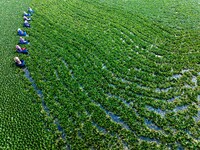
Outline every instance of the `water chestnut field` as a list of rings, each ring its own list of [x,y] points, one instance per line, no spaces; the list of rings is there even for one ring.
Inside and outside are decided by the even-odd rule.
[[[200,17],[200,2],[196,0],[156,0],[152,1],[146,0],[44,0],[10,1],[2,0],[1,4],[0,25],[1,38],[0,43],[1,54],[0,97],[0,149],[53,149],[82,150],[86,149],[95,150],[142,150],[146,149],[159,150],[195,150],[200,149]],[[26,30],[29,35],[28,39],[31,44],[27,46],[29,52],[28,56],[16,54],[14,48],[19,38],[16,34],[17,28],[23,26],[22,14],[30,5],[35,11],[32,17],[31,28]],[[26,61],[26,69],[16,68],[12,61],[13,56],[18,56]]]

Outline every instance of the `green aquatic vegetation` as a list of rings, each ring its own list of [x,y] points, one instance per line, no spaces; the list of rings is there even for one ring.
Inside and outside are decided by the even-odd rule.
[[[199,10],[196,1],[185,1],[177,2],[173,0],[161,2],[157,0],[153,2],[143,1],[120,0],[114,1],[110,0],[104,1],[95,0],[91,1],[87,0],[55,1],[33,0],[32,5],[36,12],[31,23],[33,28],[29,29],[31,43],[28,47],[30,51],[30,57],[21,57],[26,60],[30,74],[38,88],[42,91],[43,98],[49,110],[49,115],[45,115],[46,111],[42,110],[42,121],[46,130],[54,135],[54,149],[66,147],[73,149],[168,149],[172,148],[199,149],[199,137],[198,130],[199,122],[193,118],[198,115],[199,75],[199,42],[198,38],[199,32],[197,27]],[[25,91],[35,96],[31,102],[36,101],[37,106],[42,105],[41,100],[29,83],[25,79]],[[56,125],[51,124],[57,119],[65,134],[65,139],[61,139],[63,133],[56,131]],[[159,130],[151,127],[153,123]],[[152,123],[147,125],[146,118]],[[190,70],[183,73],[186,69]]]

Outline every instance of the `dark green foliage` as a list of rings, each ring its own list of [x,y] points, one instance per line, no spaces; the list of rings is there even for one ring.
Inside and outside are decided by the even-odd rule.
[[[29,47],[31,56],[26,59],[29,70],[38,88],[42,90],[44,99],[50,111],[50,116],[45,116],[44,112],[45,127],[49,129],[54,135],[54,146],[61,149],[67,146],[74,149],[171,149],[183,148],[188,149],[199,149],[199,105],[200,101],[199,84],[199,44],[200,34],[198,17],[200,13],[197,2],[182,0],[177,2],[173,0],[156,1],[106,0],[108,1],[92,0],[33,0],[32,4],[36,12],[33,18],[32,27],[29,31],[31,43]],[[66,135],[62,140],[61,132],[57,132],[51,122],[57,118]],[[35,93],[28,86],[29,93]]]
[[[32,23],[37,30],[31,30],[32,38],[34,42],[32,48],[34,53],[30,61],[38,62],[30,65],[34,78],[45,94],[45,100],[51,111],[52,115],[57,117],[65,129],[68,143],[72,149],[75,143],[81,148],[116,148],[120,149],[125,147],[139,149],[166,149],[175,145],[190,148],[199,143],[196,132],[194,130],[196,123],[195,118],[198,114],[198,71],[197,42],[191,47],[191,41],[198,31],[192,24],[188,23],[188,19],[182,13],[186,11],[189,16],[192,8],[197,10],[194,4],[185,1],[180,2],[165,2],[167,5],[159,1],[157,1],[152,4],[149,2],[113,1],[65,1],[59,2],[52,0],[48,2],[42,1],[35,1],[37,14],[36,21]],[[172,13],[167,7],[178,9],[178,16],[174,10],[175,21],[166,14]],[[147,118],[152,122],[147,125],[144,118]],[[190,21],[194,21],[196,16],[192,16]],[[181,19],[187,20],[183,25]],[[159,131],[152,127],[157,125]],[[40,68],[35,68],[38,63]],[[175,138],[178,132],[180,135]],[[154,11],[159,7],[159,11]],[[161,15],[156,17],[156,13]],[[194,30],[189,30],[191,26]],[[180,6],[174,4],[179,3]]]

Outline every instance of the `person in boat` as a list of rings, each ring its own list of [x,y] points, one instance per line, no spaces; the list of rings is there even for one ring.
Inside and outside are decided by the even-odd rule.
[[[26,36],[27,34],[27,33],[19,28],[18,29],[17,31],[19,36]]]
[[[27,21],[31,21],[31,18],[29,18],[25,16],[23,16],[24,21],[27,20]]]
[[[14,59],[16,66],[21,67],[19,68],[24,67],[25,67],[25,61],[24,60],[20,60],[18,57],[14,57]]]
[[[24,22],[24,27],[29,27],[30,29],[30,25],[28,21],[26,19]]]
[[[23,16],[31,16],[31,14],[27,13],[24,11]]]
[[[29,41],[24,39],[25,38],[20,37],[19,44],[29,44]]]
[[[28,13],[33,14],[34,12],[32,8],[30,6],[28,9]]]
[[[28,50],[26,48],[22,48],[18,45],[16,45],[16,51],[19,52],[17,53],[28,54]]]

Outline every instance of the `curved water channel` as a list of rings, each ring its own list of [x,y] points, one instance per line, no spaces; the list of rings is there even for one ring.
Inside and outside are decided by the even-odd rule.
[[[50,115],[50,111],[46,104],[44,100],[44,98],[43,94],[41,90],[37,88],[36,84],[32,77],[31,78],[30,73],[28,69],[26,68],[23,69],[23,70],[25,73],[25,77],[31,82],[32,86],[40,98],[41,98],[42,106],[48,116]],[[65,140],[66,140],[66,135],[63,129],[59,123],[59,120],[57,118],[54,120],[54,124],[56,124],[58,131],[60,131],[62,134],[62,139]]]

